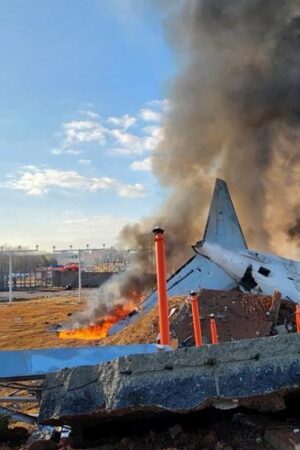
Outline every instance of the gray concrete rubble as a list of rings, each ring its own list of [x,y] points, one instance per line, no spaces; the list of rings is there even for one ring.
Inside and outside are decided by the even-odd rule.
[[[94,420],[104,423],[112,418],[115,420],[125,414],[126,418],[147,415],[180,413],[199,410],[211,406],[221,409],[229,409],[242,405],[262,410],[275,410],[285,409],[284,398],[287,394],[300,390],[300,335],[294,333],[270,337],[250,339],[213,345],[206,345],[200,348],[191,347],[164,353],[124,356],[112,361],[89,367],[85,366],[62,370],[54,374],[47,375],[41,397],[40,410],[40,419],[42,423],[62,425]]]

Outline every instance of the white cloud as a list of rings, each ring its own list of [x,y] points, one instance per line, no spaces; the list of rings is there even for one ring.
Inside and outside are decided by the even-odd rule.
[[[160,126],[156,125],[151,125],[144,127],[143,130],[146,134],[152,137],[156,137],[161,138],[162,136],[162,129]]]
[[[84,165],[89,165],[91,164],[91,160],[89,159],[80,159],[79,158],[78,163]]]
[[[120,181],[114,178],[106,177],[97,177],[91,178],[85,177],[74,171],[66,171],[54,169],[46,169],[33,166],[27,166],[20,171],[18,177],[7,181],[4,186],[11,189],[23,191],[28,195],[40,195],[45,194],[52,188],[73,189],[84,190],[93,192],[101,190],[112,190],[116,192],[118,196],[122,197],[135,198],[145,196],[146,192],[144,186],[137,184],[124,184]]]
[[[163,135],[163,129],[158,126],[150,126],[142,128],[143,135],[139,135],[128,133],[122,130],[116,129],[110,130],[110,133],[114,140],[114,145],[110,147],[108,153],[113,154],[130,155],[134,156],[143,154],[145,152],[149,151],[149,152],[153,151],[162,139]]]
[[[140,114],[139,114],[142,120],[152,122],[160,122],[162,119],[162,113],[148,108],[146,108],[140,110]]]
[[[82,153],[82,150],[76,149],[67,149],[66,148],[65,153],[74,155],[78,155]]]
[[[78,149],[66,148],[68,149],[60,148],[54,148],[56,149],[52,149],[51,152],[54,155],[59,155],[63,153],[65,153],[73,155],[78,155],[82,153],[82,150]]]
[[[145,160],[134,161],[130,164],[130,168],[133,170],[138,171],[150,171],[151,169],[151,159],[150,157],[148,158],[143,159]]]
[[[83,120],[79,121],[74,121],[68,122],[63,124],[64,136],[64,146],[67,146],[71,144],[78,143],[96,142],[100,144],[104,144],[106,140],[105,137],[105,130],[103,126],[97,121],[93,120]]]
[[[130,185],[130,184],[119,186],[118,191],[120,197],[132,198],[143,197],[145,196],[145,189],[143,185],[136,183],[137,184]]]
[[[150,151],[154,150],[162,140],[163,138],[163,128],[159,126],[150,126],[143,128],[143,129],[146,134],[146,136],[144,140],[144,148]]]
[[[98,120],[100,117],[98,113],[90,110],[80,110],[79,113],[88,117],[94,120]]]
[[[89,190],[94,191],[102,190],[106,190],[114,188],[118,189],[118,188],[120,184],[118,180],[113,178],[107,177],[103,177],[99,178],[96,177],[92,178],[90,183]]]
[[[54,155],[58,155],[62,153],[62,149],[58,148],[55,148],[51,150],[51,153]]]
[[[109,131],[114,141],[113,144],[113,150],[117,149],[118,153],[123,154],[140,154],[145,150],[143,141],[143,137],[134,134],[128,133],[122,130],[118,129],[113,129]]]
[[[91,109],[81,110],[80,113],[88,117],[81,120],[75,120],[63,123],[60,135],[61,141],[59,145],[52,150],[52,154],[59,155],[64,153],[75,154],[80,154],[85,148],[85,144],[95,143],[103,147],[105,145],[105,154],[137,155],[154,149],[160,141],[162,136],[162,131],[160,124],[164,113],[169,104],[168,100],[164,100],[155,100],[147,104],[147,107],[140,110],[136,117],[126,114],[119,116],[111,116],[102,121],[98,113]],[[127,132],[135,124],[133,132]],[[143,126],[147,121],[151,126]]]
[[[80,188],[85,182],[84,178],[74,171],[62,171],[54,169],[39,169],[34,166],[30,167],[26,166],[20,173],[18,179],[10,180],[7,184],[8,188],[24,191],[27,195],[40,195],[48,192],[49,187],[74,188]]]
[[[24,164],[23,169],[34,170],[36,169],[36,166],[31,164],[27,165],[25,165]]]
[[[152,100],[147,103],[147,105],[151,107],[158,108],[164,112],[166,112],[170,110],[171,106],[171,101],[168,99],[167,98],[160,100],[158,99]]]
[[[124,115],[120,117],[109,117],[107,120],[108,123],[113,125],[119,127],[126,129],[130,128],[132,126],[136,123],[136,118],[127,114]]]

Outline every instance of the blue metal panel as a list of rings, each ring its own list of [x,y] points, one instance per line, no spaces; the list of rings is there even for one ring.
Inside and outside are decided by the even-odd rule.
[[[191,290],[197,291],[202,288],[211,289],[218,289],[229,290],[235,288],[236,284],[232,278],[223,270],[213,262],[200,255],[196,255],[183,266],[173,275],[168,280],[167,285],[169,296],[188,295]],[[157,303],[157,295],[155,290],[146,300],[143,305],[145,311],[150,309]]]
[[[0,351],[0,378],[26,378],[42,376],[66,368],[71,368],[79,366],[90,366],[114,359],[123,356],[137,354],[154,353],[160,350],[167,351],[169,347],[158,346],[154,344],[135,344],[137,345],[104,346],[92,347],[70,348],[42,349],[27,350],[5,351]]]
[[[191,290],[197,291],[202,288],[211,289],[229,290],[234,288],[238,285],[227,273],[214,263],[208,259],[200,255],[196,255],[184,265],[168,279],[167,284],[168,292],[170,296],[189,295]],[[142,315],[137,313],[136,315],[126,319],[118,323],[112,327],[109,333],[111,335],[119,331],[132,323]],[[153,308],[157,302],[157,294],[155,290],[146,299],[143,304],[143,314]]]

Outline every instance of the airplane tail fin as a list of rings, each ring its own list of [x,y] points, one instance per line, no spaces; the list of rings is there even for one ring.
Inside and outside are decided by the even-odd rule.
[[[243,249],[248,248],[236,213],[230,195],[226,182],[220,179],[217,179],[215,185],[207,222],[203,240],[211,243],[215,243],[227,248],[234,249]]]

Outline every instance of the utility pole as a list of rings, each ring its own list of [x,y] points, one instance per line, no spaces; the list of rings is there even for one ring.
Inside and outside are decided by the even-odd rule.
[[[35,250],[31,249],[22,249],[21,246],[18,246],[18,249],[10,250],[4,249],[2,245],[0,248],[0,255],[7,255],[9,259],[9,277],[8,281],[9,291],[9,304],[12,304],[12,291],[13,285],[12,281],[13,265],[13,255],[22,253],[24,254],[28,254],[34,252],[38,252],[39,248],[37,244]]]
[[[102,250],[99,248],[90,248],[88,243],[85,248],[81,248],[73,249],[72,245],[70,245],[69,249],[61,249],[57,250],[55,246],[53,246],[53,253],[72,253],[77,252],[78,258],[78,303],[82,302],[81,301],[82,283],[82,254],[87,253],[88,253],[92,251]]]

